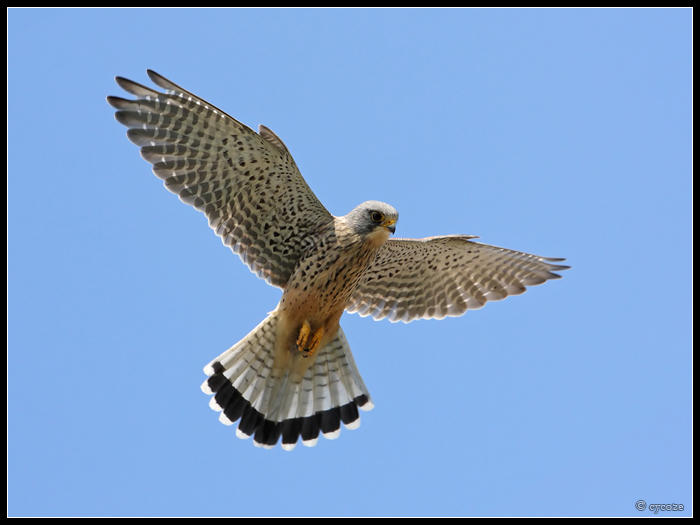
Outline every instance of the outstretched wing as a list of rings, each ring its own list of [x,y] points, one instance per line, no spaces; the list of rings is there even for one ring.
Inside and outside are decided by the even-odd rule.
[[[138,98],[133,100],[110,96],[106,100],[118,110],[115,115],[118,121],[128,127],[127,137],[140,147],[142,156],[153,165],[153,170],[168,190],[179,195],[181,200],[204,212],[212,229],[256,274],[276,286],[284,288],[304,248],[303,241],[307,235],[333,219],[305,182],[285,145],[271,130],[261,125],[259,134],[208,103],[149,69],[147,74],[155,84],[165,89],[165,94],[121,77],[116,78],[118,85]]]
[[[499,300],[511,295],[523,293],[526,286],[539,284],[560,276],[552,271],[568,269],[568,266],[550,264],[564,259],[547,258],[470,241],[474,237],[456,235],[421,239],[390,239],[383,245],[374,261],[365,273],[345,310],[365,316],[372,315],[376,320],[387,318],[393,322],[400,321],[407,322],[421,318],[441,318],[461,315],[468,309],[481,308],[488,300]]]

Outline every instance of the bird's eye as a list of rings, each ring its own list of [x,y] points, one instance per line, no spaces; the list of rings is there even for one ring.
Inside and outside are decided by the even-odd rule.
[[[371,220],[376,223],[381,223],[383,220],[383,216],[380,212],[376,211],[372,211],[370,214]]]

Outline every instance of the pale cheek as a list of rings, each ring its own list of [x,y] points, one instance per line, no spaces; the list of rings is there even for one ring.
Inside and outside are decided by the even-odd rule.
[[[390,233],[387,229],[383,228],[378,228],[367,236],[367,241],[371,246],[378,247],[385,243],[389,237]]]

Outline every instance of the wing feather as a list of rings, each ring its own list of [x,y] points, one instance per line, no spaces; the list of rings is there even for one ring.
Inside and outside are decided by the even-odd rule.
[[[390,239],[382,247],[372,265],[368,268],[351,298],[346,310],[364,316],[370,315],[377,320],[387,318],[393,322],[400,321],[407,322],[421,318],[440,318],[463,315],[468,309],[481,308],[487,301],[500,300],[509,295],[524,293],[526,286],[536,285],[561,276],[553,272],[570,267],[553,263],[564,261],[558,258],[548,258],[475,242],[470,239],[474,237],[457,235],[419,239]]]
[[[272,131],[262,126],[260,135],[209,103],[155,72],[148,70],[149,77],[164,93],[121,77],[115,79],[124,90],[139,98],[133,100],[112,96],[107,97],[108,103],[117,109],[114,117],[128,128],[127,137],[140,147],[143,158],[152,164],[155,175],[162,179],[166,188],[206,215],[210,226],[235,253],[257,274],[275,286],[284,287],[303,251],[305,237],[334,219],[305,182],[286,146]]]

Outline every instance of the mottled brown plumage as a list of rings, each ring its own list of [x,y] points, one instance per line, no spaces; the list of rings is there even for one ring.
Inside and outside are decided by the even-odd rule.
[[[523,293],[527,286],[539,284],[560,276],[553,271],[567,269],[568,266],[552,264],[564,259],[546,258],[471,241],[471,236],[455,235],[422,239],[392,239],[382,246],[370,267],[365,271],[346,308],[349,312],[372,316],[378,320],[386,318],[393,322],[461,315],[468,309],[481,308],[487,301],[503,299],[507,296]]]
[[[167,92],[162,93],[118,76],[116,83],[139,99],[131,100],[110,96],[107,101],[117,109],[116,119],[129,128],[128,138],[140,147],[143,158],[152,163],[154,173],[163,180],[166,188],[179,196],[182,201],[204,212],[212,229],[253,271],[273,285],[284,287],[305,247],[305,238],[334,219],[309,188],[284,144],[269,129],[262,127],[259,134],[202,100],[154,72],[148,71],[150,78]]]
[[[472,242],[469,236],[451,236],[422,239],[389,239],[399,216],[389,204],[369,200],[342,217],[333,217],[309,189],[284,142],[263,125],[257,133],[210,104],[149,69],[149,78],[166,92],[157,91],[118,76],[117,84],[136,97],[135,101],[111,96],[106,100],[117,109],[116,119],[129,128],[127,133],[168,189],[207,215],[210,227],[256,274],[284,290],[278,307],[244,338],[207,365],[203,390],[212,396],[210,406],[221,413],[220,420],[227,425],[239,421],[237,436],[254,438],[256,445],[272,447],[281,439],[284,449],[293,449],[300,436],[305,445],[314,445],[320,433],[331,439],[339,434],[341,422],[350,429],[359,426],[358,408],[367,410],[373,406],[338,322],[344,310],[405,323],[418,318],[440,318],[483,306],[485,302],[524,292],[525,287],[559,276],[553,272],[568,267],[551,263],[560,261]]]

